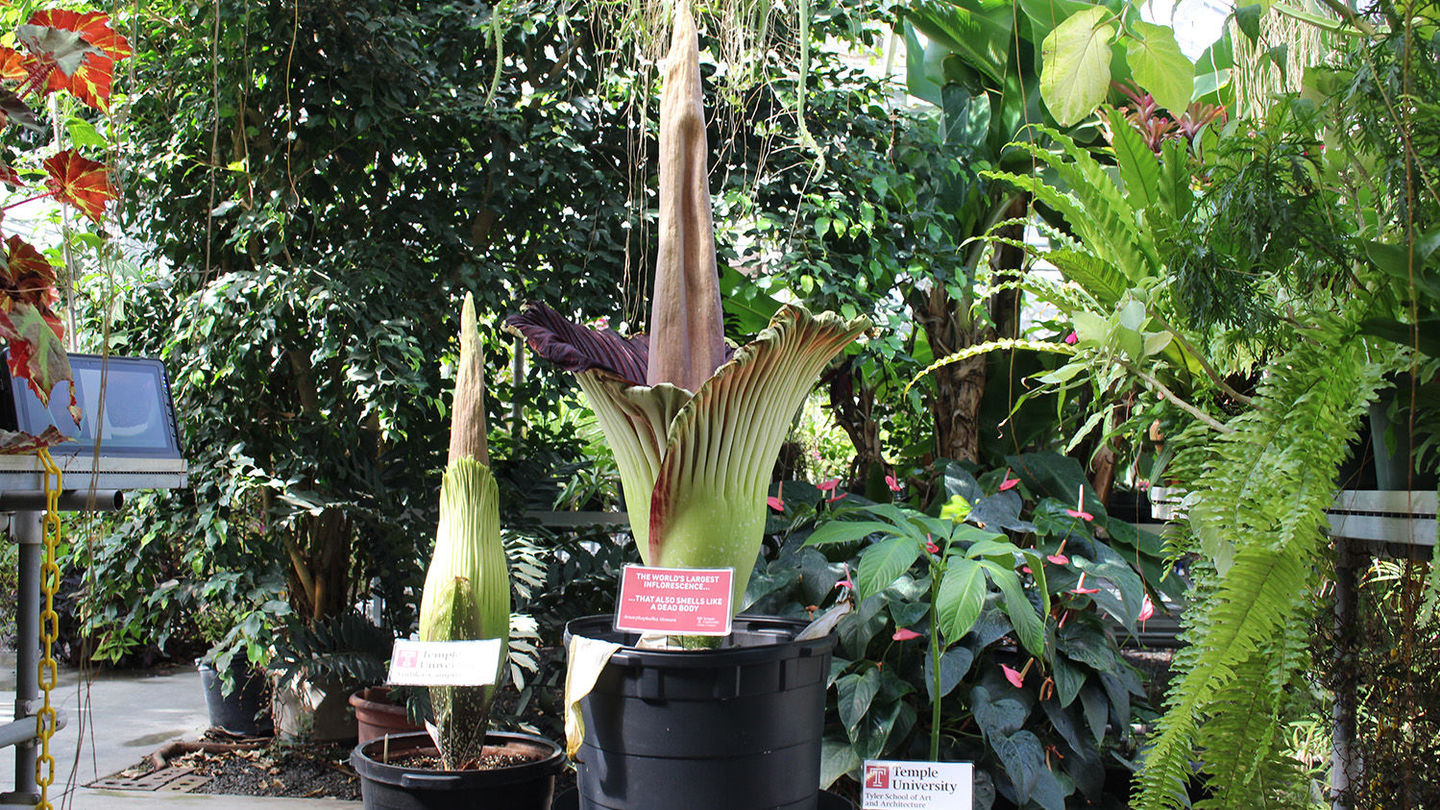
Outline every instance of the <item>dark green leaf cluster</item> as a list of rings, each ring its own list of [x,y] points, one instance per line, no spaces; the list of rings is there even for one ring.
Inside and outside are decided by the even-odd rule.
[[[1159,585],[1161,541],[1107,515],[1092,493],[1075,503],[1085,479],[1078,463],[1053,453],[1012,456],[1009,470],[997,469],[976,478],[968,466],[950,463],[943,473],[948,501],[937,517],[900,504],[871,503],[851,494],[842,498],[790,481],[779,494],[786,508],[773,525],[785,538],[776,556],[757,567],[746,596],[753,610],[808,616],[853,589],[856,606],[839,621],[832,700],[822,768],[826,783],[855,770],[867,757],[977,762],[976,807],[989,807],[998,795],[1021,807],[1106,806],[1126,791],[1123,768],[1107,786],[1107,762],[1112,754],[1124,756],[1133,712],[1143,712],[1139,678],[1119,653],[1117,628],[1134,628],[1147,600],[1161,598],[1145,581]]]
[[[1305,298],[1349,279],[1348,271],[1355,258],[1352,229],[1342,216],[1338,189],[1327,174],[1320,128],[1323,122],[1312,102],[1281,98],[1263,122],[1235,121],[1218,139],[1210,139],[1210,153],[1205,156],[1205,191],[1186,217],[1166,225],[1158,240],[1171,275],[1176,310],[1184,315],[1186,325],[1203,334],[1232,329],[1250,335],[1264,351],[1280,346],[1292,313],[1285,302]]]

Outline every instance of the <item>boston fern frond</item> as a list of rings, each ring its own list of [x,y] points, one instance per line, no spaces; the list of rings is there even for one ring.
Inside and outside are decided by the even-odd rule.
[[[1170,690],[1165,714],[1147,754],[1138,808],[1178,808],[1184,805],[1192,755],[1203,761],[1215,795],[1201,806],[1236,808],[1286,805],[1294,781],[1279,758],[1276,737],[1285,718],[1284,701],[1309,659],[1302,641],[1313,613],[1317,566],[1326,546],[1325,512],[1334,499],[1334,479],[1362,413],[1380,386],[1387,359],[1366,343],[1343,315],[1320,314],[1291,350],[1272,364],[1250,411],[1230,421],[1233,432],[1216,437],[1210,445],[1204,471],[1190,495],[1190,525],[1204,562],[1197,580],[1197,603],[1187,614],[1188,653],[1176,659],[1184,674]]]

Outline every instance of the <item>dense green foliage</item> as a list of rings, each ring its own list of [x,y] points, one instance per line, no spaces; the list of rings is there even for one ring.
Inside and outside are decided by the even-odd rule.
[[[862,760],[874,758],[976,762],[978,808],[997,800],[1052,809],[1091,803],[1119,807],[1124,788],[1106,782],[1111,755],[1134,756],[1127,736],[1134,716],[1143,716],[1140,681],[1118,652],[1117,637],[1153,611],[1147,577],[1159,584],[1161,540],[1107,515],[1092,491],[1076,504],[1085,479],[1078,462],[1052,453],[1034,453],[1008,458],[1009,466],[974,477],[969,467],[953,462],[944,471],[945,490],[926,514],[899,502],[874,504],[852,496],[841,500],[806,485],[788,484],[782,488],[784,511],[774,519],[783,539],[777,554],[758,570],[747,595],[754,610],[799,615],[851,598],[856,608],[839,619],[834,692],[823,762],[823,783],[858,774]]]

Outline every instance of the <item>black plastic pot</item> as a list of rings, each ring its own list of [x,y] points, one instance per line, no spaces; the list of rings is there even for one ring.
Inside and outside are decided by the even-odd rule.
[[[822,790],[817,796],[817,810],[854,810],[855,806],[852,802],[838,795]],[[579,810],[579,798],[576,790],[570,789],[557,796],[550,810]]]
[[[821,739],[833,638],[793,641],[805,623],[797,620],[744,616],[735,618],[734,631],[717,650],[644,650],[627,647],[613,655],[589,696],[580,703],[587,735],[577,757],[579,809],[597,810],[817,810]],[[612,630],[612,616],[592,616],[569,622],[565,636],[576,635],[632,645],[639,637]]]
[[[218,671],[209,662],[197,661],[203,687],[205,691],[210,724],[228,733],[240,736],[267,736],[273,733],[267,690],[268,678],[264,672],[252,670],[234,673],[234,689],[228,694],[223,694],[223,681]]]
[[[360,778],[364,810],[550,810],[553,797],[555,776],[565,765],[565,755],[555,743],[535,735],[491,731],[486,736],[487,747],[501,747],[532,756],[531,760],[517,765],[487,770],[447,771],[393,765],[388,762],[417,753],[435,754],[433,743],[425,732],[389,736],[356,746],[349,760]]]

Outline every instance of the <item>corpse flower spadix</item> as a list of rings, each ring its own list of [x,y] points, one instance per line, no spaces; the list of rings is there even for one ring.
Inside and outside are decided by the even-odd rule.
[[[500,528],[497,486],[489,467],[486,441],[483,358],[473,299],[468,293],[463,306],[459,367],[456,380],[449,457],[442,482],[439,520],[434,551],[427,570],[419,616],[419,634],[421,641],[453,641],[500,639],[501,650],[492,686],[434,686],[429,689],[435,718],[432,734],[446,770],[460,769],[480,760],[485,743],[490,706],[505,665],[509,631],[510,587]]]
[[[532,304],[506,321],[536,352],[574,372],[616,457],[633,532],[646,565],[689,568],[733,567],[737,608],[761,544],[771,472],[794,415],[827,363],[870,324],[865,318],[847,321],[829,312],[814,316],[799,307],[785,306],[751,342],[730,353],[724,343],[707,174],[707,154],[698,62],[698,37],[685,2],[677,10],[671,48],[665,67],[660,117],[660,242],[649,336],[624,337],[612,330],[594,331],[572,323],[543,304]]]

